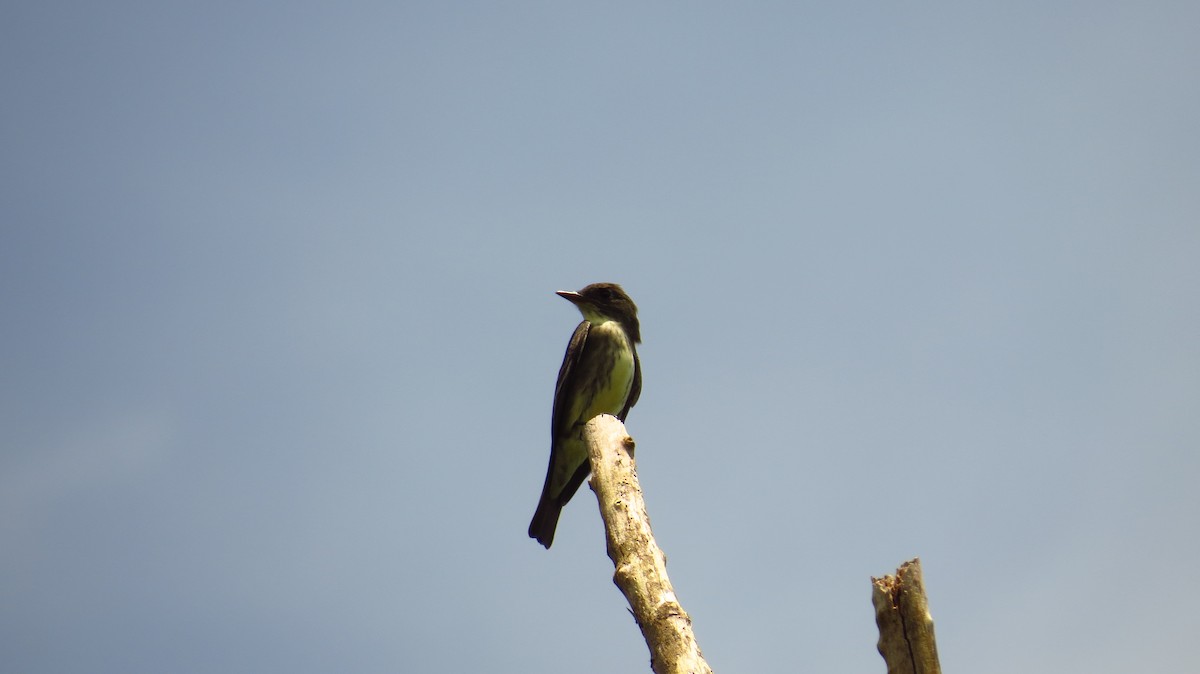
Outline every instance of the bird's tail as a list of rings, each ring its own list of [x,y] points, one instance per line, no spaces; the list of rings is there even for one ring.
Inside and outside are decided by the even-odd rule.
[[[547,549],[551,547],[563,504],[556,499],[550,498],[544,493],[539,502],[534,515],[529,526],[528,533],[529,537],[534,538]]]

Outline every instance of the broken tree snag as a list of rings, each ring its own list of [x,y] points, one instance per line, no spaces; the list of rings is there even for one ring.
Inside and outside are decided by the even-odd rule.
[[[602,414],[588,422],[584,432],[592,473],[590,485],[597,497],[606,532],[608,554],[615,566],[614,582],[625,596],[650,651],[652,670],[657,674],[711,674],[711,670],[703,658],[693,633],[690,618],[680,605],[667,575],[664,554],[654,541],[637,477],[633,455],[634,443],[618,418]]]
[[[932,617],[929,612],[919,557],[900,565],[895,574],[872,579],[873,588],[872,597],[880,636],[877,646],[887,665],[887,674],[940,674]]]

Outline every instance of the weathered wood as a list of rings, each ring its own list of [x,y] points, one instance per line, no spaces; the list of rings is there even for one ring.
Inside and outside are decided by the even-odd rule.
[[[873,588],[872,595],[880,635],[877,646],[887,665],[887,674],[940,674],[932,617],[929,612],[919,557],[900,565],[895,574],[872,579]]]
[[[624,594],[650,651],[652,670],[657,674],[711,674],[693,634],[691,620],[680,604],[667,575],[665,555],[654,540],[637,476],[633,457],[634,443],[621,422],[612,415],[600,415],[587,423],[584,436],[588,449],[592,473],[591,486],[597,497],[606,532],[608,554],[615,566],[614,582]]]

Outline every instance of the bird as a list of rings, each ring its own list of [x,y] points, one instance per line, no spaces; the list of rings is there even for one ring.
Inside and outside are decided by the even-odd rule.
[[[573,303],[584,317],[575,329],[568,344],[556,382],[551,421],[551,450],[544,486],[527,533],[547,549],[551,547],[562,508],[573,496],[589,473],[590,465],[583,437],[583,426],[601,413],[614,415],[623,422],[640,397],[642,384],[640,362],[635,348],[641,339],[636,305],[620,285],[613,283],[593,283],[578,291],[556,291],[558,295]]]

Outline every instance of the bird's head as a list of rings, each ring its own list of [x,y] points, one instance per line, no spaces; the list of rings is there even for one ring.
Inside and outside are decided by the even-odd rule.
[[[596,323],[612,320],[619,322],[632,340],[636,343],[640,343],[640,328],[637,315],[637,307],[620,285],[613,283],[593,283],[576,292],[572,291],[556,291],[558,295],[572,302],[589,322]]]

